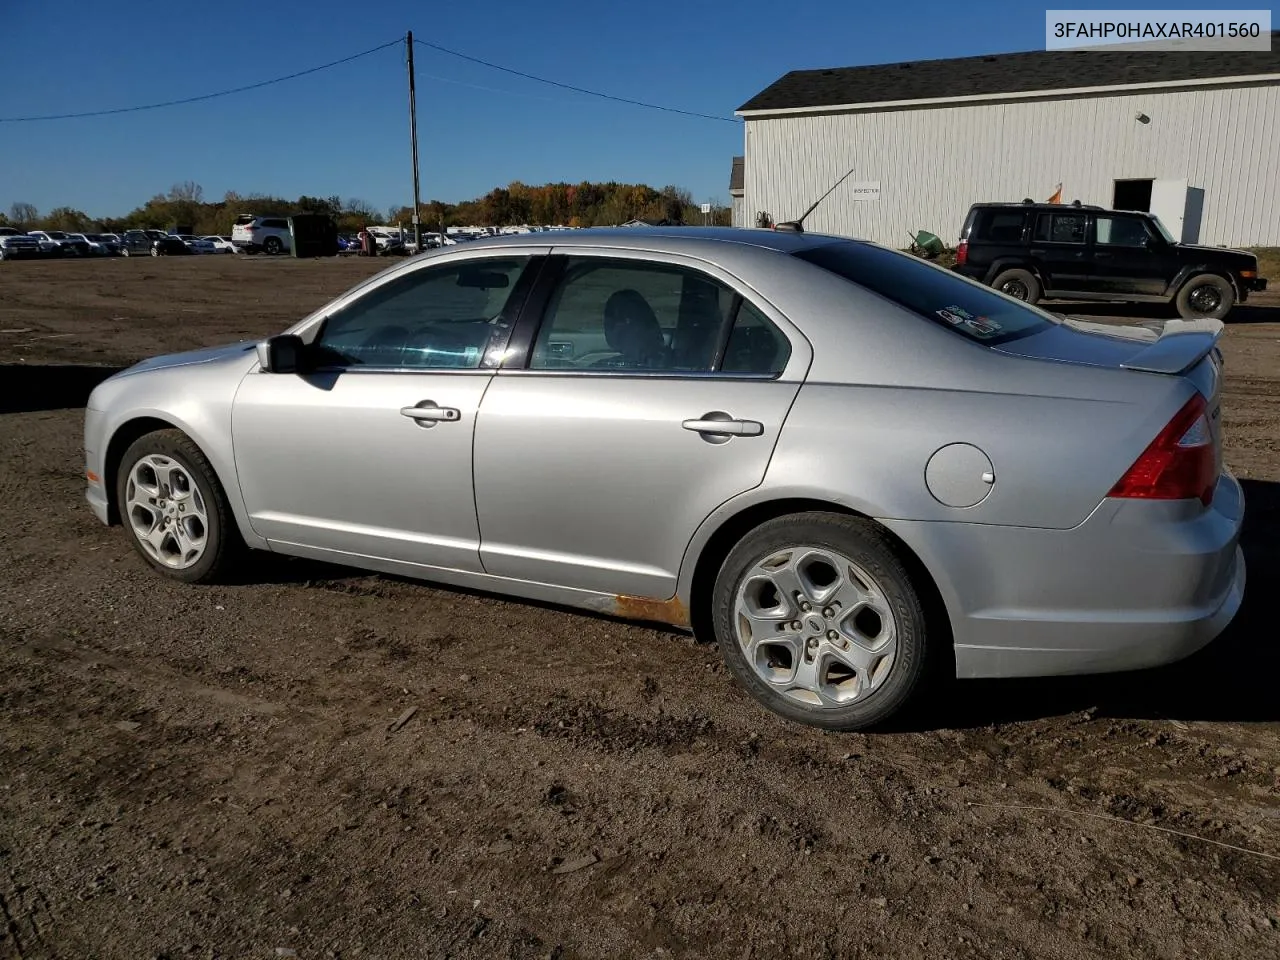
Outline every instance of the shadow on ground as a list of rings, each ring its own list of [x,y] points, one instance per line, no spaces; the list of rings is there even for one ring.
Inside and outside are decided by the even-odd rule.
[[[1113,319],[1120,323],[1175,319],[1177,312],[1169,304],[1155,303],[1135,303],[1064,301],[1043,301],[1038,304],[1042,309],[1055,314],[1085,318]],[[1280,305],[1245,303],[1235,307],[1229,314],[1225,322],[1231,324],[1280,323]]]
[[[121,369],[113,366],[0,364],[0,383],[5,387],[0,393],[0,413],[19,413],[84,407],[91,392],[98,384]]]
[[[1280,482],[1241,480],[1247,502],[1242,544],[1248,570],[1245,597],[1236,618],[1216,641],[1186,660],[1160,669],[1111,675],[1034,680],[966,681],[951,685],[945,698],[916,721],[915,727],[968,727],[1045,718],[1096,707],[1100,717],[1252,722],[1280,722],[1280,698],[1276,694],[1276,678],[1280,673],[1280,595],[1272,585],[1280,581]]]
[[[1280,482],[1241,480],[1246,500],[1246,518],[1241,541],[1249,572],[1243,607],[1223,634],[1203,651],[1182,662],[1154,670],[1096,676],[992,681],[984,680],[948,683],[937,701],[892,727],[899,729],[963,728],[1047,718],[1094,708],[1101,717],[1251,722],[1280,722],[1280,699],[1275,694],[1275,677],[1280,675],[1280,643],[1274,626],[1280,619],[1280,595],[1267,587],[1280,578]],[[263,554],[250,559],[243,582],[296,584],[341,591],[356,589],[355,581],[369,578],[415,584],[427,589],[454,589],[321,562]],[[565,611],[567,616],[595,616],[555,605],[502,598],[479,591],[460,590],[467,594]],[[656,629],[677,634],[675,629],[655,625]]]

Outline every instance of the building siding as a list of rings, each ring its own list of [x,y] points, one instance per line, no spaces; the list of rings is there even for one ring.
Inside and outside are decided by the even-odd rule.
[[[980,201],[1046,200],[1062,181],[1064,201],[1111,206],[1116,179],[1174,179],[1204,191],[1198,242],[1241,246],[1280,245],[1280,86],[1272,85],[958,106],[877,112],[805,115],[746,120],[745,220],[752,225],[761,210],[778,222],[796,217],[852,167],[851,181],[880,181],[879,200],[850,202],[837,189],[804,222],[808,231],[860,237],[901,248],[917,230],[929,230],[953,246],[969,204]],[[1135,120],[1139,112],[1152,118],[1147,125]]]
[[[732,196],[731,219],[731,225],[736,228],[755,225],[746,223],[744,217],[744,198],[740,196]]]

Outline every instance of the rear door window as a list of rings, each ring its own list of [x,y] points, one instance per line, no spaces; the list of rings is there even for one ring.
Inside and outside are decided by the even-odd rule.
[[[1083,214],[1045,213],[1038,216],[1035,236],[1036,240],[1042,242],[1084,244],[1086,240],[1086,219]]]
[[[1038,333],[1052,326],[1053,322],[1043,313],[910,255],[867,244],[850,241],[836,242],[796,252],[795,257],[827,270],[972,341],[994,345]]]

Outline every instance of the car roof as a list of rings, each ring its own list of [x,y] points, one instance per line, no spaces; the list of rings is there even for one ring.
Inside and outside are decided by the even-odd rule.
[[[693,227],[604,227],[552,232],[482,237],[467,244],[468,249],[495,248],[536,244],[564,248],[605,248],[681,250],[692,253],[699,250],[709,255],[730,245],[754,247],[784,253],[794,253],[835,242],[867,242],[851,238],[823,234],[773,230],[760,228]]]
[[[1108,209],[1100,205],[1052,203],[1046,202],[1035,202],[1031,203],[1008,201],[1001,201],[997,202],[981,202],[972,204],[970,209],[989,208],[1049,210],[1055,211],[1072,210],[1103,210]]]

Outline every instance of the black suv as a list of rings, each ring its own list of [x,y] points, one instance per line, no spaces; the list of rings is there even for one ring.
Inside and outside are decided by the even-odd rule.
[[[1100,206],[1024,203],[984,203],[972,205],[963,224],[954,270],[1032,304],[1044,298],[1172,303],[1183,318],[1224,318],[1235,303],[1244,302],[1250,292],[1265,289],[1267,281],[1257,276],[1257,258],[1245,251],[1177,243],[1156,216],[1147,213],[1106,210]]]
[[[123,236],[121,242],[121,253],[126,257],[140,255],[162,256],[167,255],[182,255],[191,253],[180,237],[167,234],[160,230],[148,229],[128,230]]]

